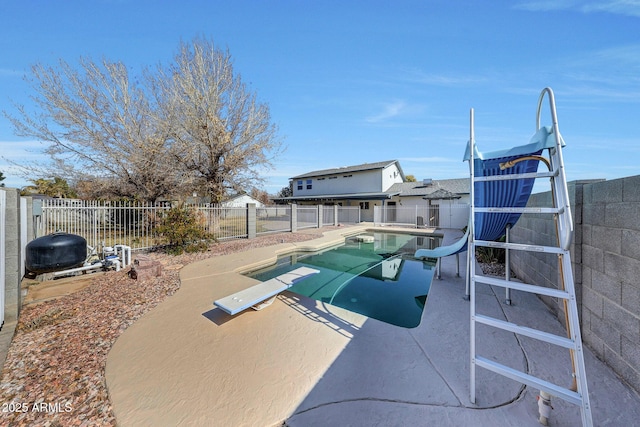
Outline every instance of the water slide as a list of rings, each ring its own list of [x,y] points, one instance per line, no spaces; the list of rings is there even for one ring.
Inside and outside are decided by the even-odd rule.
[[[527,174],[535,174],[538,168],[539,162],[544,159],[539,157],[544,149],[553,149],[556,144],[556,139],[551,127],[541,127],[532,137],[528,144],[507,149],[485,153],[480,152],[474,143],[473,167],[475,180],[474,189],[474,202],[476,208],[490,207],[507,208],[520,208],[525,207],[533,189],[534,177],[527,178]],[[439,258],[459,253],[466,250],[470,231],[473,228],[475,240],[495,241],[504,236],[507,225],[513,226],[522,214],[518,212],[476,212],[473,227],[467,226],[466,232],[462,238],[452,244],[432,249],[421,249],[415,252],[415,258]],[[522,179],[510,179],[485,181],[481,179],[488,177],[513,175],[519,174]],[[463,161],[471,161],[470,149],[468,143]]]

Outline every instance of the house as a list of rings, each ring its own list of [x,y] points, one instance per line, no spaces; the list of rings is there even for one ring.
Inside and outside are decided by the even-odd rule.
[[[243,194],[239,194],[226,199],[220,203],[220,207],[240,207],[244,208],[248,204],[255,204],[259,208],[264,206],[264,204],[244,192]]]
[[[380,162],[313,171],[290,178],[294,196],[276,199],[280,202],[301,204],[355,206],[359,206],[361,210],[361,220],[373,222],[375,206],[390,208],[401,206],[408,207],[418,207],[440,206],[469,203],[469,178],[438,180],[427,179],[421,182],[408,182],[398,160],[389,160]],[[469,215],[467,210],[463,215]],[[466,217],[462,223],[466,224]]]

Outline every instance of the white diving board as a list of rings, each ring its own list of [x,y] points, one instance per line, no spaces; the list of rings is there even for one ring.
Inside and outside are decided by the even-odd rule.
[[[238,292],[215,301],[213,304],[231,315],[234,315],[250,307],[259,310],[271,304],[276,295],[292,286],[297,282],[319,272],[318,270],[307,267],[301,267],[281,275],[274,278]],[[270,301],[264,301],[270,299]]]

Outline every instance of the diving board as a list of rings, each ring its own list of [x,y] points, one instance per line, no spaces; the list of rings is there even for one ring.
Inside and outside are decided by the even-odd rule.
[[[251,307],[258,310],[268,305],[272,302],[266,301],[292,286],[297,282],[319,272],[318,270],[307,267],[301,267],[284,274],[228,296],[214,301],[214,305],[231,315],[234,315],[242,311]]]

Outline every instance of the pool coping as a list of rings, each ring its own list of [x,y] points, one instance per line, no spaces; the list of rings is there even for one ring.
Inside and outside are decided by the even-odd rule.
[[[323,249],[334,245],[348,235],[374,228],[369,224],[328,231],[319,239],[297,243],[287,243],[204,260],[184,267],[181,271],[181,289],[126,330],[115,343],[107,359],[106,380],[118,425],[281,425],[300,426],[336,424],[349,425],[407,425],[412,423],[455,424],[537,425],[536,391],[487,372],[478,373],[477,404],[469,403],[468,350],[468,302],[463,300],[464,278],[455,277],[455,256],[442,259],[442,281],[434,278],[420,326],[410,329],[397,327],[286,292],[276,299],[272,306],[262,311],[249,310],[232,317],[213,307],[215,298],[248,287],[256,281],[239,273],[290,251]],[[640,418],[640,398],[617,380],[614,374],[587,350],[587,367],[595,419],[621,421]],[[481,332],[479,337],[490,357],[504,357],[535,372],[550,366],[552,378],[565,378],[570,360],[528,341],[516,343],[512,337],[497,337]],[[552,330],[561,326],[538,299],[530,300],[514,292],[514,306],[504,307],[497,292],[488,286],[479,291],[478,300],[490,313],[534,322]],[[553,416],[555,425],[574,425],[580,419],[578,409],[555,398]],[[460,230],[442,230],[445,245],[462,235]],[[374,230],[393,231],[390,226]]]

